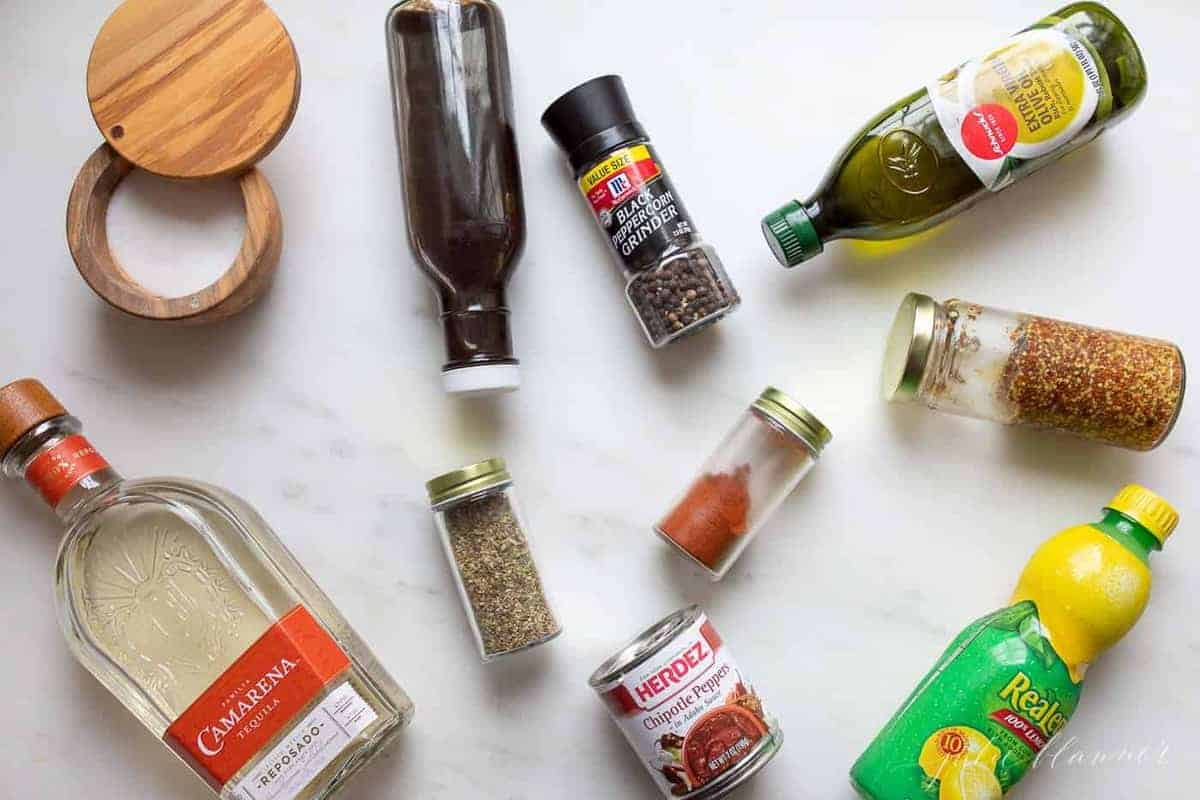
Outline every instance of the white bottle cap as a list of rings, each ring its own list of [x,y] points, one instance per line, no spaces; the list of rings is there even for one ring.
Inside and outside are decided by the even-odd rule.
[[[516,364],[486,364],[473,367],[461,368],[443,372],[445,391],[452,394],[481,396],[507,393],[517,390],[520,385],[520,370]]]

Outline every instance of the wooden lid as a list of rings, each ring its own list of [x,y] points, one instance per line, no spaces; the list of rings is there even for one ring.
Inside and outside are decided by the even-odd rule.
[[[110,145],[123,157],[141,169],[169,178],[196,179],[241,173],[266,156],[280,140],[294,119],[300,92],[300,68],[292,40],[277,15],[261,0],[127,0],[108,19],[95,41],[88,66],[87,91],[94,119]]]
[[[8,450],[29,431],[38,425],[51,419],[68,414],[68,412],[42,383],[34,379],[23,379],[0,388],[0,457],[7,454]]]

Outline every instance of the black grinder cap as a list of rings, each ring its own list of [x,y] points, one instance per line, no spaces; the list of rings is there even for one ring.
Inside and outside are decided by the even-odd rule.
[[[607,75],[584,83],[559,98],[546,111],[540,120],[550,135],[566,153],[574,170],[580,172],[620,145],[649,137],[636,117],[622,78],[615,75]]]

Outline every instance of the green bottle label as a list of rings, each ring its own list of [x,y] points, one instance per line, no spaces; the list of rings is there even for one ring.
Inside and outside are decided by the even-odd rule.
[[[995,51],[965,64],[927,87],[941,125],[954,148],[987,188],[998,192],[1036,167],[1039,159],[1060,157],[1066,150],[1083,143],[1078,137],[1096,116],[1107,116],[1112,106],[1111,88],[1103,65],[1084,38],[1066,25],[1059,27],[1036,27],[1017,35]]]
[[[870,800],[998,800],[1021,779],[1056,734],[1066,725],[1077,705],[1082,686],[1072,681],[1068,668],[1046,638],[1034,603],[1025,602],[1000,611],[969,626],[956,640],[854,766],[850,776],[861,796]]]

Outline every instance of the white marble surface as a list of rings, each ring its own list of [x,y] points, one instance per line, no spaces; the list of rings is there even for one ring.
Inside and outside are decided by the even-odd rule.
[[[531,241],[511,295],[526,387],[500,402],[451,402],[440,391],[441,340],[430,296],[406,249],[382,32],[386,3],[276,0],[303,58],[304,96],[292,132],[264,165],[285,209],[288,242],[278,283],[265,302],[231,323],[201,330],[161,329],[109,312],[78,278],[63,240],[64,203],[75,172],[99,141],[83,97],[87,51],[112,2],[6,0],[0,47],[4,265],[0,270],[0,378],[40,375],[85,422],[91,438],[127,475],[186,474],[230,486],[259,506],[416,700],[418,716],[400,744],[345,791],[344,798],[652,799],[656,792],[585,683],[592,668],[635,632],[688,601],[706,605],[788,730],[784,752],[739,798],[850,798],[846,769],[954,634],[976,616],[1002,605],[1032,548],[1059,528],[1085,520],[1125,481],[1145,482],[1179,504],[1182,530],[1155,563],[1156,593],[1144,622],[1092,672],[1085,702],[1070,729],[1076,753],[1148,752],[1142,763],[1044,766],[1027,780],[1022,797],[1179,800],[1195,796],[1200,640],[1192,613],[1200,570],[1200,423],[1191,407],[1164,448],[1146,456],[884,405],[876,388],[883,333],[903,292],[916,289],[1170,338],[1200,358],[1194,243],[1196,189],[1200,175],[1194,0],[1119,4],[1147,53],[1153,75],[1149,103],[1122,128],[896,257],[876,260],[845,246],[790,274],[777,267],[756,230],[761,213],[814,185],[842,141],[880,107],[1050,10],[1047,0],[1000,4],[946,0],[818,2],[697,0],[550,2],[507,0]],[[6,654],[1,663],[0,798],[202,798],[207,792],[69,657],[56,626],[51,589],[58,523],[21,484],[9,484],[0,505],[0,621]],[[538,118],[546,104],[577,81],[620,71],[703,232],[717,245],[745,298],[744,309],[712,332],[662,353],[647,350],[620,296],[615,269]],[[827,456],[722,586],[712,585],[654,541],[647,528],[747,402],[769,382],[794,392],[836,432]],[[567,634],[543,651],[486,668],[478,662],[424,503],[422,481],[440,471],[495,453],[509,458]],[[169,284],[217,273],[236,246],[239,220],[219,207],[231,194],[217,189],[201,203],[185,190],[141,180],[119,196],[113,235],[138,274]]]

